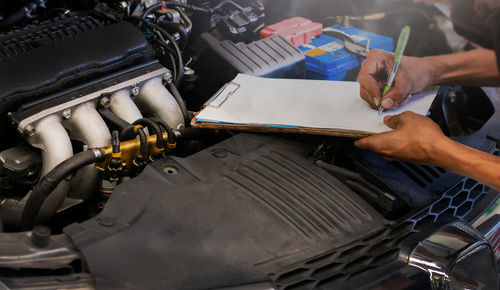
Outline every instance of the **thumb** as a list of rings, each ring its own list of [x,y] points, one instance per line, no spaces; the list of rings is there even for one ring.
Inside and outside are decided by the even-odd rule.
[[[373,139],[370,137],[372,136],[368,137],[355,141],[354,145],[360,149],[365,150],[369,150],[371,147],[371,140]]]
[[[401,120],[400,115],[396,115],[394,116],[387,116],[384,118],[384,122],[388,127],[392,129],[396,129],[400,126],[402,121]]]
[[[398,87],[394,87],[386,93],[383,97],[382,106],[385,109],[395,109],[398,105],[401,100],[403,100],[406,94],[401,91]]]

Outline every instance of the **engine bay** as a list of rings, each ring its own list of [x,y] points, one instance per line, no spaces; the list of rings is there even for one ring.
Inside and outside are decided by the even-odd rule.
[[[42,286],[56,281],[61,288],[71,284],[60,277],[71,277],[80,287],[125,287],[207,289],[269,280],[277,288],[288,289],[311,282],[327,288],[347,282],[344,278],[397,261],[401,242],[410,235],[425,234],[427,223],[441,223],[453,218],[472,220],[495,200],[497,193],[471,179],[452,174],[440,168],[385,161],[377,154],[356,149],[352,139],[288,134],[252,134],[229,131],[196,129],[190,126],[192,117],[214,93],[239,73],[275,78],[306,78],[306,55],[281,35],[261,39],[258,32],[277,17],[275,2],[250,0],[136,1],[34,1],[13,4],[3,3],[4,13],[0,26],[0,194],[1,207],[0,276],[12,287]],[[441,87],[428,115],[451,137],[467,145],[498,156],[500,105],[495,90],[464,87]],[[338,269],[333,279],[325,265]],[[373,249],[354,255],[349,249]],[[31,11],[17,16],[16,11]]]

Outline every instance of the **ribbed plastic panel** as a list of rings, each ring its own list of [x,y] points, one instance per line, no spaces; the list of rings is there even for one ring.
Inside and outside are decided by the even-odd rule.
[[[333,250],[291,266],[286,270],[279,273],[268,273],[277,289],[348,289],[359,275],[371,270],[385,265],[396,260],[400,252],[399,244],[410,235],[419,231],[422,226],[437,222],[441,219],[450,218],[465,218],[485,198],[490,191],[488,187],[468,178],[464,178],[444,193],[441,198],[434,203],[397,226],[382,230],[348,246]],[[493,154],[498,155],[500,151],[496,150]]]
[[[252,197],[260,202],[308,238],[329,240],[336,235],[352,231],[353,225],[360,225],[372,221],[371,217],[348,192],[338,190],[337,185],[315,173],[303,165],[277,152],[273,152],[268,155],[257,159],[245,166],[236,169],[227,178],[240,187]]]
[[[43,22],[35,26],[29,26],[20,30],[17,30],[2,34],[0,34],[0,60],[14,56],[37,48],[49,44],[53,43],[73,37],[78,36],[79,34],[99,29],[103,26],[102,22],[90,16],[67,16],[63,15],[48,21]]]

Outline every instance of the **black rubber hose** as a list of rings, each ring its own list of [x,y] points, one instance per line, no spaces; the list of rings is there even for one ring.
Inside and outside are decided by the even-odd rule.
[[[172,66],[172,74],[173,80],[177,79],[177,75],[178,75],[176,63],[174,57],[173,58],[172,54],[170,54],[168,55]]]
[[[188,32],[188,39],[190,34],[190,33],[192,30],[192,22],[188,16],[186,15],[185,11],[177,7],[176,10],[180,13],[182,20],[183,18],[185,28]]]
[[[174,53],[177,58],[178,62],[177,73],[178,73],[177,77],[175,81],[176,86],[179,86],[182,81],[184,74],[184,66],[181,52],[179,47],[174,38],[165,30],[159,26],[144,19],[139,17],[133,16],[124,17],[124,21],[132,20],[144,23],[151,29],[155,32],[155,30],[161,33],[169,42],[174,48]]]
[[[149,27],[157,29],[165,38],[167,38],[174,48],[176,56],[178,61],[177,70],[177,77],[175,81],[175,85],[178,86],[181,84],[184,74],[184,67],[181,50],[180,49],[174,38],[166,31],[162,28],[158,26],[151,23],[147,23]]]
[[[185,141],[194,140],[202,137],[205,135],[213,134],[209,130],[192,127],[189,128],[185,128],[179,131],[180,139],[181,141]]]
[[[158,124],[150,119],[143,118],[137,120],[132,124],[135,125],[141,125],[145,127],[147,127],[157,136],[156,147],[159,149],[163,149],[165,148],[164,143],[162,131]]]
[[[22,214],[22,229],[27,230],[32,229],[36,224],[39,212],[44,202],[63,179],[73,172],[85,166],[101,161],[105,160],[105,154],[103,150],[99,149],[94,149],[85,151],[79,153],[62,162],[41,179],[41,180],[34,188],[27,201]]]
[[[186,106],[180,93],[175,85],[171,82],[167,84],[169,85],[168,86],[169,90],[176,100],[180,107],[182,112],[186,128],[188,125],[189,127],[190,120],[188,111]]]
[[[159,9],[163,7],[163,5],[161,2],[159,3],[154,4],[145,10],[142,16],[143,19],[147,18],[150,14]]]
[[[179,41],[179,45],[182,50],[186,48],[188,43],[188,39],[189,35],[187,30],[186,29],[182,24],[173,22],[163,21],[165,20],[161,20],[157,22],[159,26],[167,31],[174,31],[178,33],[180,38]]]
[[[113,131],[112,134],[112,153],[120,153],[120,143],[119,132],[117,131]]]
[[[138,128],[137,131],[137,135],[139,136],[140,144],[140,149],[139,154],[136,159],[137,159],[142,162],[146,160],[147,158],[147,136],[143,129],[144,128]]]
[[[159,126],[163,128],[165,132],[167,132],[168,137],[167,142],[167,143],[171,144],[175,144],[177,140],[177,136],[170,126],[164,122],[164,121],[157,118],[151,118],[152,121],[156,122]]]
[[[112,124],[122,131],[123,130],[130,126],[131,124],[119,117],[108,109],[102,106],[98,106],[98,111],[105,121]]]
[[[166,43],[161,41],[157,39],[154,39],[153,42],[162,47],[170,53],[165,54],[168,55],[170,61],[171,67],[172,75],[174,82],[177,78],[177,73],[178,75],[176,61],[173,56],[175,53]],[[163,66],[167,67],[166,65]]]

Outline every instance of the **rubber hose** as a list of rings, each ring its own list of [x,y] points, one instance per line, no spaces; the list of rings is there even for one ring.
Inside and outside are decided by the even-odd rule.
[[[27,201],[22,214],[22,228],[25,230],[30,230],[36,225],[38,214],[44,202],[61,181],[73,172],[81,168],[94,163],[105,160],[105,154],[103,150],[99,149],[93,149],[91,150],[83,151],[69,158],[58,165],[42,178],[40,182],[35,186]]]
[[[147,136],[143,129],[141,128],[140,127],[137,131],[138,137],[139,135],[140,145],[140,151],[138,158],[140,157],[142,160],[140,161],[145,161],[147,157]]]
[[[100,106],[98,106],[98,111],[105,121],[112,124],[117,127],[121,131],[130,126],[131,124],[121,118],[112,112],[107,108]]]
[[[182,54],[178,45],[173,37],[166,31],[162,28],[158,26],[151,23],[146,24],[152,28],[157,29],[162,35],[168,39],[174,48],[178,60],[177,73],[177,77],[175,81],[175,86],[179,86],[182,81],[184,74],[184,66],[182,58]]]
[[[164,143],[162,131],[158,124],[154,122],[151,120],[144,118],[137,120],[132,124],[135,125],[141,125],[145,127],[147,127],[157,136],[156,147],[159,149],[163,149],[165,148]]]
[[[154,4],[145,10],[142,16],[142,18],[146,19],[151,13],[163,7],[163,5],[160,1],[159,3]]]
[[[179,34],[180,38],[179,44],[181,49],[185,49],[188,43],[188,37],[189,37],[188,33],[186,29],[182,24],[173,22],[163,21],[165,20],[160,20],[157,24],[168,32],[173,30]]]
[[[180,140],[183,141],[193,140],[197,138],[199,138],[205,135],[213,133],[208,130],[192,127],[188,128],[185,128],[179,131],[180,136]]]
[[[151,118],[151,120],[155,122],[167,132],[168,137],[167,142],[170,144],[175,144],[176,142],[177,137],[176,135],[170,126],[164,122],[164,121],[157,118]]]
[[[145,19],[139,17],[133,16],[124,17],[124,20],[132,20],[141,22],[146,24],[150,29],[159,31],[165,38],[167,38],[174,48],[175,53],[178,61],[178,65],[177,70],[178,68],[178,73],[177,77],[175,81],[176,86],[179,86],[182,81],[182,79],[184,75],[184,66],[182,58],[182,54],[178,45],[175,40],[169,33],[159,26],[153,23],[149,22]]]
[[[189,126],[190,121],[189,116],[189,114],[186,106],[180,93],[175,85],[171,82],[167,84],[169,85],[168,86],[169,90],[176,100],[180,107],[184,118],[186,128],[188,126]]]

